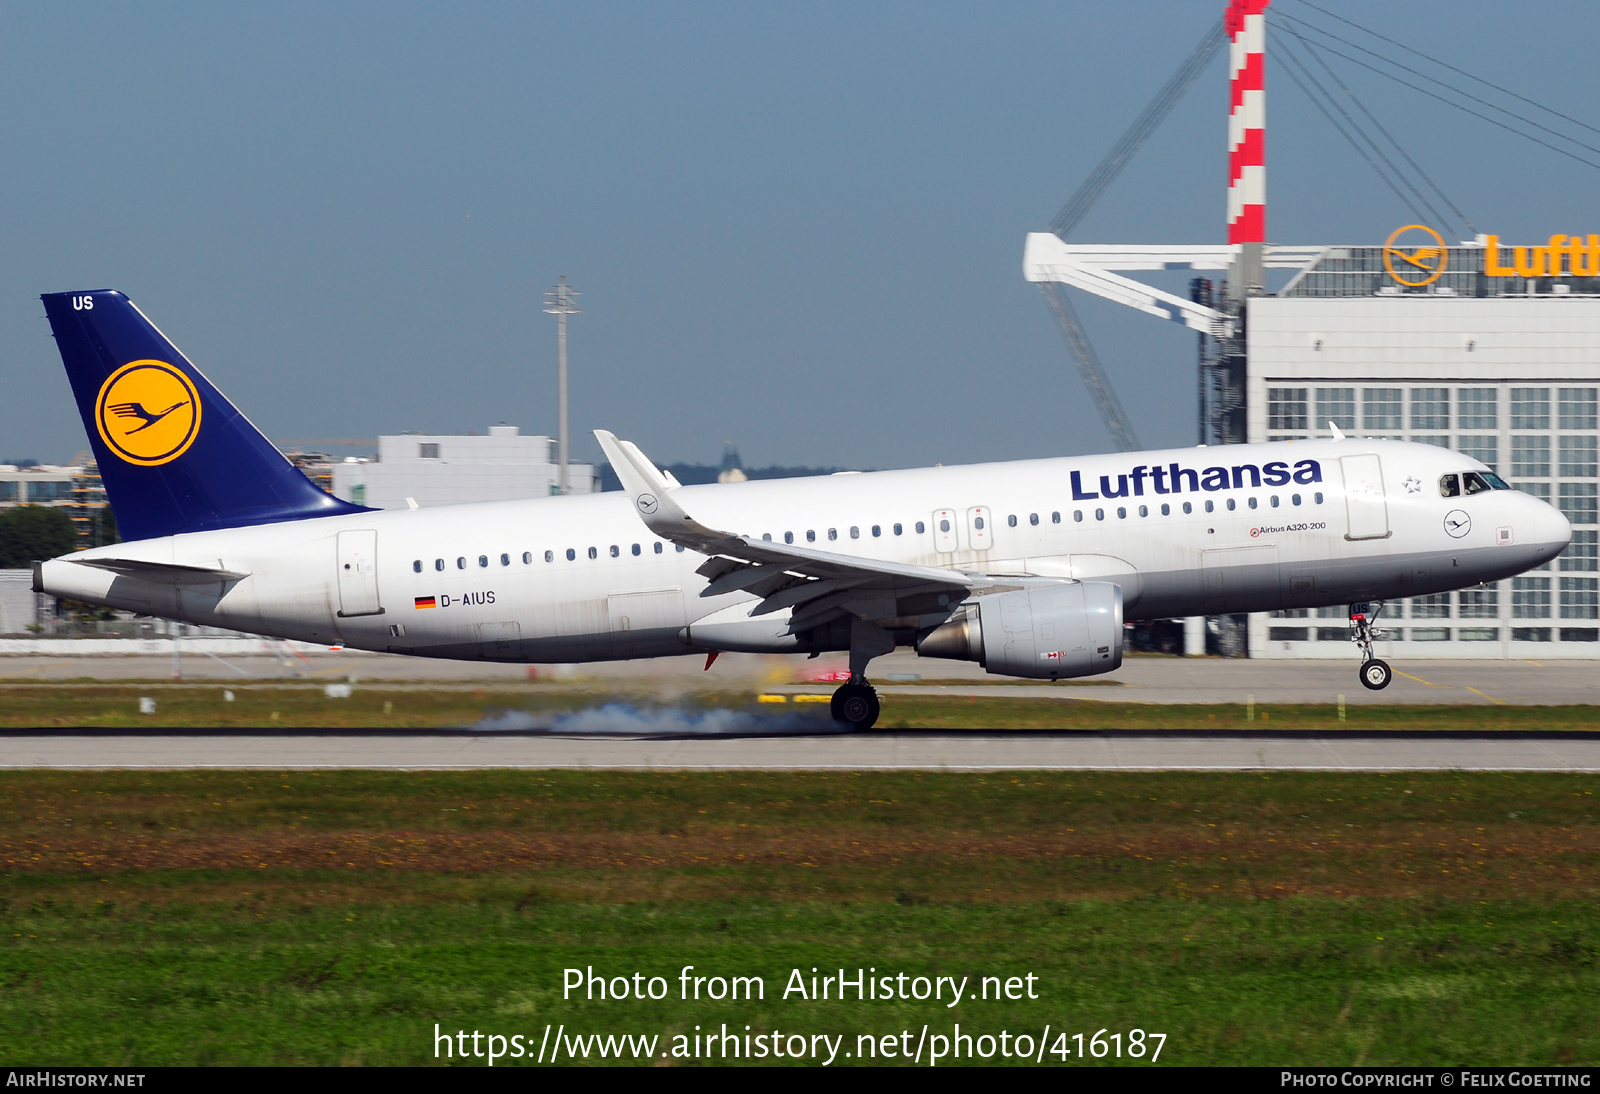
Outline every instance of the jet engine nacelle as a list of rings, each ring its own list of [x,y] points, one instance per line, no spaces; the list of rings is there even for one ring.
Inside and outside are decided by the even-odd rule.
[[[978,661],[989,673],[1017,677],[1053,679],[1078,677],[1113,671],[1122,663],[1123,617],[1121,587],[1110,582],[1077,582],[982,596],[963,607],[957,615],[921,638],[917,644],[918,655]]]

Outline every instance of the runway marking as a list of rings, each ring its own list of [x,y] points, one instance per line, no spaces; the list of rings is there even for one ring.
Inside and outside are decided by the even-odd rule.
[[[1408,678],[1422,683],[1431,688],[1436,688],[1448,685],[1438,685],[1400,670],[1393,670],[1399,675],[1404,676]]]
[[[1467,684],[1466,689],[1473,692],[1494,703],[1502,705],[1508,705],[1505,701],[1488,695],[1475,688]]]
[[[1545,667],[1544,665],[1538,662],[1534,661],[1530,659],[1525,659],[1527,663],[1528,663],[1541,668]]]

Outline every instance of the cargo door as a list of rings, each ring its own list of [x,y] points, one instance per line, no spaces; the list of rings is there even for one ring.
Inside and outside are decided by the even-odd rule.
[[[936,550],[940,552],[954,552],[957,548],[956,513],[951,509],[942,509],[934,512],[932,516],[932,526]]]
[[[976,551],[988,551],[993,545],[992,515],[988,507],[979,506],[968,509],[968,540],[970,549]]]
[[[379,599],[376,563],[376,530],[355,530],[339,532],[337,539],[337,577],[340,605],[339,616],[344,617],[378,614],[383,612]]]
[[[480,648],[480,653],[484,660],[509,661],[519,661],[523,659],[520,626],[516,621],[479,623],[475,625]]]
[[[607,605],[614,656],[624,660],[640,653],[639,647],[665,635],[674,636],[687,622],[683,606],[683,595],[679,588],[610,595],[607,599]]]
[[[1280,595],[1280,571],[1277,545],[1214,549],[1202,551],[1204,584],[1203,609],[1206,614],[1232,614],[1276,608]]]
[[[1342,457],[1340,461],[1344,482],[1348,523],[1347,539],[1355,540],[1386,538],[1390,533],[1380,457],[1376,454],[1361,454]]]

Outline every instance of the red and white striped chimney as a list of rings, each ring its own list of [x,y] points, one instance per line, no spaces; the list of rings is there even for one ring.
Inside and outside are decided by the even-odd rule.
[[[1230,39],[1230,109],[1228,135],[1229,177],[1227,210],[1228,240],[1234,254],[1230,280],[1230,296],[1241,299],[1262,282],[1262,246],[1265,240],[1264,82],[1265,12],[1271,0],[1229,0],[1224,25]]]

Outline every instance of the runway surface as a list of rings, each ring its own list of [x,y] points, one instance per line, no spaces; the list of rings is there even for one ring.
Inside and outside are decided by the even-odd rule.
[[[1247,736],[1243,735],[1038,732],[911,732],[753,737],[630,738],[470,733],[298,733],[278,735],[221,733],[93,734],[61,733],[0,736],[0,768],[131,769],[217,768],[234,769],[525,769],[888,770],[1195,770],[1415,771],[1472,770],[1600,772],[1600,734],[1551,734]]]
[[[1160,703],[1245,703],[1252,695],[1258,703],[1335,703],[1343,695],[1348,704],[1600,704],[1600,675],[1594,660],[1457,660],[1393,658],[1394,682],[1382,692],[1369,692],[1358,683],[1355,653],[1342,660],[1287,660],[1154,657],[1131,657],[1114,673],[1055,685],[989,676],[975,663],[923,659],[903,650],[873,661],[871,678],[885,695],[906,694]],[[184,657],[181,669],[184,682],[226,683],[243,687],[270,683],[355,681],[361,686],[398,689],[490,686],[509,689],[574,689],[596,694],[671,692],[693,687],[786,691],[827,691],[836,685],[804,682],[845,666],[840,658],[828,656],[817,660],[727,653],[707,672],[703,656],[559,666],[528,666],[446,661],[348,651],[317,653],[282,663],[269,657]],[[171,682],[175,665],[169,656],[18,656],[0,657],[0,687],[75,680]]]

